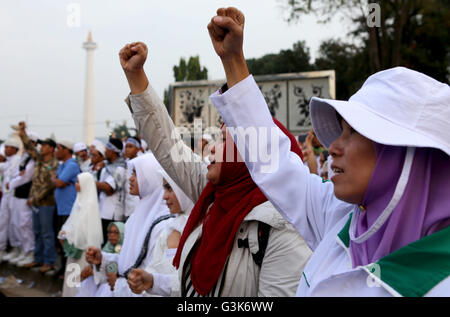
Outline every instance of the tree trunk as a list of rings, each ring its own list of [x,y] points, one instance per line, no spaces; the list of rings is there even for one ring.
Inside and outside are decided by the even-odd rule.
[[[392,50],[392,61],[391,66],[393,67],[401,65],[401,43],[402,39],[403,29],[407,21],[409,15],[410,7],[411,0],[397,0],[396,3],[397,4],[395,13],[394,30],[394,36]]]

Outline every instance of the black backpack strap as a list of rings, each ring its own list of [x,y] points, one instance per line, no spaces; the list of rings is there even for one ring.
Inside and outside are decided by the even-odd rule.
[[[123,273],[123,277],[127,278],[127,276],[132,269],[137,268],[140,266],[147,255],[148,249],[148,245],[152,231],[156,225],[165,220],[175,217],[177,215],[171,214],[167,214],[169,215],[165,215],[161,216],[155,220],[154,221],[150,227],[148,232],[145,238],[142,246],[141,251],[134,265],[128,269]]]
[[[260,267],[261,267],[265,254],[266,249],[268,244],[269,237],[271,226],[267,224],[262,222],[258,222],[258,243],[259,249],[257,253],[252,253],[252,256],[255,263]],[[238,247],[241,248],[249,248],[249,245],[248,238],[244,239],[238,239]]]
[[[19,167],[19,170],[22,171],[26,169],[26,167],[31,159],[31,156],[28,156],[22,163]]]

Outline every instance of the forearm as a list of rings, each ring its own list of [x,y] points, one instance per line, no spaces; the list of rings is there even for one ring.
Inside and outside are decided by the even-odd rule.
[[[111,196],[113,193],[114,195],[114,190],[108,183],[104,182],[96,182],[96,186],[98,191],[101,191],[105,193],[106,195]]]
[[[307,164],[310,171],[310,173],[318,175],[318,166],[316,158],[314,154],[314,151],[312,147],[308,147],[308,150],[309,154],[307,160]]]
[[[133,114],[133,118],[139,132],[147,143],[158,161],[168,174],[193,201],[197,201],[201,192],[206,184],[206,165],[199,156],[192,152],[190,148],[186,146],[177,132],[173,122],[168,113],[163,103],[159,98],[153,89],[150,84],[146,90],[138,95],[131,95],[125,100]]]
[[[20,137],[24,146],[25,151],[30,155],[33,160],[35,160],[37,159],[39,155],[35,147],[32,142],[25,133],[19,133],[19,137]]]
[[[227,82],[228,87],[230,88],[239,82],[243,80],[249,76],[248,68],[244,57],[243,53],[239,55],[228,59],[222,59],[222,62],[226,76]]]
[[[138,94],[146,90],[147,87],[149,83],[148,79],[143,68],[139,70],[131,72],[129,71],[124,71],[131,91],[131,94]]]
[[[68,186],[69,184],[70,183],[65,183],[64,181],[59,179],[55,179],[54,184],[55,187],[58,188],[64,188]]]

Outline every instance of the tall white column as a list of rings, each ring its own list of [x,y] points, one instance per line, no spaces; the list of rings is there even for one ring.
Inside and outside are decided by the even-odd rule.
[[[83,42],[83,47],[86,51],[86,69],[85,86],[84,109],[83,136],[83,141],[88,145],[92,144],[95,137],[94,114],[94,51],[97,47],[97,45],[92,39],[92,34],[90,30],[89,32],[87,42]]]

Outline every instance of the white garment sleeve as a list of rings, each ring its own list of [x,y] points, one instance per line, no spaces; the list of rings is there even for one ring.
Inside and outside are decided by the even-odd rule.
[[[155,273],[153,275],[154,283],[153,288],[146,290],[147,293],[151,295],[157,295],[167,297],[171,296],[172,288],[171,286],[172,282],[172,277],[171,275]]]
[[[339,200],[334,195],[333,184],[329,182],[323,183],[319,176],[310,174],[298,155],[290,151],[291,144],[289,139],[274,123],[265,100],[253,77],[251,75],[221,94],[217,91],[211,96],[211,100],[219,111],[235,141],[237,147],[247,166],[254,181],[285,219],[291,223],[307,242],[311,249],[315,249],[326,233],[335,223],[349,212],[353,206]],[[257,135],[258,142],[245,142],[252,133]]]
[[[31,181],[33,176],[34,170],[34,161],[30,160],[26,166],[24,175],[19,175],[19,171],[12,180],[11,180],[9,185],[10,189],[14,189]]]

